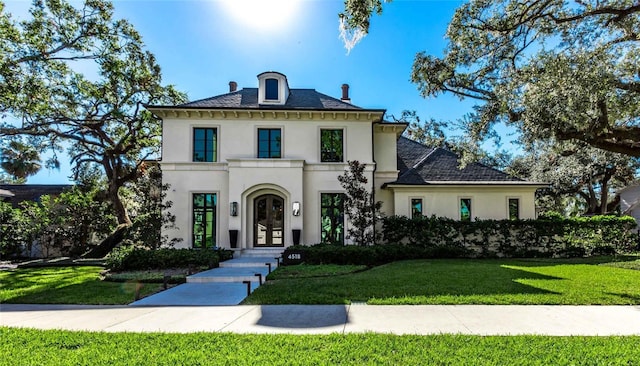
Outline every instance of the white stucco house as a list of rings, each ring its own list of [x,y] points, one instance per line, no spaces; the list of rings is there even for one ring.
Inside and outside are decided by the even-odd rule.
[[[622,215],[628,215],[634,217],[636,221],[640,226],[640,182],[635,182],[625,187],[617,192],[620,197],[620,209]],[[636,230],[639,229],[637,225]]]
[[[182,238],[181,247],[220,247],[241,250],[260,248],[282,248],[297,244],[314,244],[322,242],[349,242],[345,235],[346,218],[343,213],[342,200],[343,189],[336,178],[344,172],[350,159],[365,163],[368,180],[386,215],[435,215],[465,220],[476,218],[535,218],[534,192],[541,185],[520,180],[479,164],[471,164],[460,171],[454,153],[439,148],[433,149],[401,136],[408,125],[383,121],[385,110],[361,108],[350,102],[348,85],[342,85],[342,97],[337,99],[311,89],[290,88],[286,75],[276,72],[265,72],[257,75],[257,87],[238,89],[236,82],[230,82],[229,93],[174,106],[146,106],[150,111],[162,119],[163,132],[161,165],[164,182],[170,184],[168,195],[179,230],[166,231],[169,236]]]

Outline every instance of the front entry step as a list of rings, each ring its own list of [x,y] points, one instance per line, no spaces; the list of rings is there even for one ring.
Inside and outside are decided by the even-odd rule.
[[[260,248],[244,249],[239,253],[239,257],[263,257],[268,258],[266,257],[272,258],[281,257],[285,249],[284,247],[279,247],[275,248]]]
[[[268,268],[267,262],[271,265],[271,270],[274,270],[278,264],[278,260],[274,257],[245,257],[241,256],[241,257],[221,262],[219,265],[220,268],[230,268],[253,267],[261,267]]]

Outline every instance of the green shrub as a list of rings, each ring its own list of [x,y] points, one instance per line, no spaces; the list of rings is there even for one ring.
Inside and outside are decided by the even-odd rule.
[[[107,257],[106,267],[112,270],[122,271],[123,270],[137,270],[179,268],[191,266],[206,266],[210,268],[217,267],[220,261],[230,259],[233,255],[231,251],[222,249],[212,250],[182,249],[163,248],[159,249],[151,250],[129,246],[122,246],[114,249]]]
[[[466,256],[467,252],[463,247],[457,247],[437,246],[428,248],[414,245],[393,245],[389,244],[385,245],[362,246],[350,245],[345,246],[326,244],[319,244],[311,246],[295,246],[289,247],[283,252],[283,257],[287,258],[289,253],[301,253],[302,261],[307,264],[328,264],[351,265],[361,265],[374,266],[400,260],[415,259],[438,258],[453,258]]]
[[[471,255],[477,257],[538,257],[595,255],[629,251],[636,247],[635,235],[630,230],[635,227],[635,221],[632,217],[600,216],[572,218],[568,219],[556,214],[548,214],[537,220],[476,220],[468,223],[441,217],[423,217],[411,219],[403,216],[394,216],[383,219],[383,236],[386,243],[398,243],[427,248],[455,248],[462,247],[468,249]],[[597,249],[607,247],[611,249]]]

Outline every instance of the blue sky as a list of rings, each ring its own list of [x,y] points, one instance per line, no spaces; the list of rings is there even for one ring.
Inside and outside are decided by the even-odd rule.
[[[343,0],[184,0],[180,1],[158,0],[115,0],[116,17],[128,19],[142,35],[148,49],[155,54],[162,69],[164,81],[187,93],[190,101],[228,92],[228,82],[234,80],[240,87],[257,87],[257,75],[262,72],[272,70],[286,74],[291,88],[313,88],[323,93],[339,98],[341,94],[340,84],[349,83],[352,102],[361,107],[386,109],[388,114],[399,116],[403,109],[416,110],[423,119],[455,120],[470,111],[471,103],[446,95],[427,100],[420,96],[415,85],[409,81],[413,58],[419,50],[435,55],[441,55],[445,46],[444,35],[449,21],[461,1],[397,0],[385,5],[383,15],[372,18],[371,32],[348,54],[339,36],[337,14],[343,9]],[[70,172],[67,161],[63,161],[61,171],[44,171],[29,179],[28,183],[67,183]],[[11,1],[7,2],[7,11],[23,15],[30,2]]]

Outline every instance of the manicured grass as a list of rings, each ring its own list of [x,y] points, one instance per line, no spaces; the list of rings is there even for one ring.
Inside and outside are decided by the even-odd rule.
[[[322,277],[342,275],[363,271],[367,269],[367,267],[363,265],[306,265],[302,264],[302,265],[280,267],[277,271],[272,272],[266,279],[273,280],[297,278]]]
[[[636,270],[640,270],[640,259],[635,260],[626,261],[618,262],[614,262],[604,263],[601,265],[608,266],[619,268],[623,268]]]
[[[55,267],[19,269],[7,271],[0,271],[0,302],[5,303],[77,304],[127,304],[134,301],[135,282],[122,283],[99,281],[101,267],[80,266],[82,267]],[[146,283],[140,292],[144,296],[158,291],[163,284],[150,284]]]
[[[406,365],[439,364],[494,365],[634,365],[640,358],[640,337],[558,337],[536,336],[491,337],[452,335],[418,336],[397,336],[385,334],[277,335],[241,335],[225,333],[163,334],[69,332],[65,331],[0,328],[3,345],[0,349],[0,365],[178,365],[312,365],[335,364],[361,365],[366,364]]]
[[[394,262],[362,272],[330,277],[311,277],[301,274],[299,278],[287,278],[270,281],[256,290],[244,303],[249,304],[343,304],[355,301],[373,304],[560,304],[577,305],[600,304],[640,304],[640,271],[599,265],[609,260],[597,259],[581,260],[471,260],[467,259],[447,260],[421,260]],[[278,269],[273,273],[273,278],[278,278]],[[297,270],[304,273],[304,266]]]

